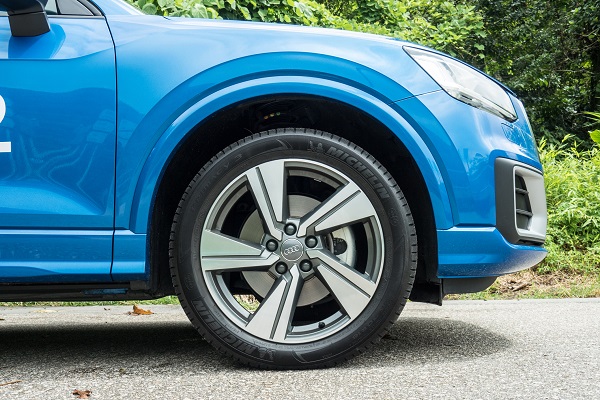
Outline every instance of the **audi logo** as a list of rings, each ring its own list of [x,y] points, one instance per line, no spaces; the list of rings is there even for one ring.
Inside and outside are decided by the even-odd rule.
[[[293,246],[292,246],[283,250],[283,255],[287,256],[288,255],[292,254],[298,251],[300,251],[300,247],[299,245],[295,245]]]

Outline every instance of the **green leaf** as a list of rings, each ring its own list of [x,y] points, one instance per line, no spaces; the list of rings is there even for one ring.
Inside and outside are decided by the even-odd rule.
[[[309,5],[299,2],[295,2],[295,6],[297,11],[298,16],[303,16],[309,19],[313,17],[312,9]]]
[[[146,3],[142,9],[142,12],[149,15],[156,15],[158,10],[156,6],[154,4],[150,3]]]
[[[212,19],[216,19],[219,17],[219,13],[214,9],[211,7],[209,7],[207,8],[208,18]]]
[[[247,20],[251,20],[251,15],[248,9],[249,8],[247,8],[243,6],[238,6],[238,8],[242,14],[245,19]]]
[[[202,4],[196,3],[191,13],[194,18],[202,18],[207,19],[208,17],[208,13],[206,7]]]
[[[595,130],[590,132],[589,131],[591,139],[595,142],[600,144],[600,129]]]

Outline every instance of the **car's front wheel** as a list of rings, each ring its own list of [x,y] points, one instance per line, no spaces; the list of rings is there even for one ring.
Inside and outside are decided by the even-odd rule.
[[[364,150],[346,140],[323,132],[300,129],[282,129],[253,135],[226,148],[201,169],[182,196],[172,227],[170,255],[174,285],[188,317],[204,337],[218,349],[249,365],[272,368],[306,368],[331,365],[349,358],[376,342],[397,318],[410,293],[416,266],[416,235],[410,211],[400,189],[385,168]]]

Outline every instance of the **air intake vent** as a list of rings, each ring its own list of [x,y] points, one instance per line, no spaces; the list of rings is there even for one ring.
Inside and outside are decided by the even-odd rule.
[[[516,222],[517,228],[526,230],[529,229],[531,220],[533,216],[529,195],[525,181],[523,177],[515,174],[515,204]]]
[[[496,196],[496,227],[509,242],[516,244],[541,245],[545,241],[547,215],[544,182],[542,173],[531,166],[512,160],[498,157],[495,162]]]

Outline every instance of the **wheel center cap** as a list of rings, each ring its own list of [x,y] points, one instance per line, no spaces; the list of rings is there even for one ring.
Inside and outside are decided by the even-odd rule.
[[[304,251],[303,245],[299,240],[295,239],[286,239],[281,246],[281,254],[284,259],[291,262],[296,261],[301,258]]]

